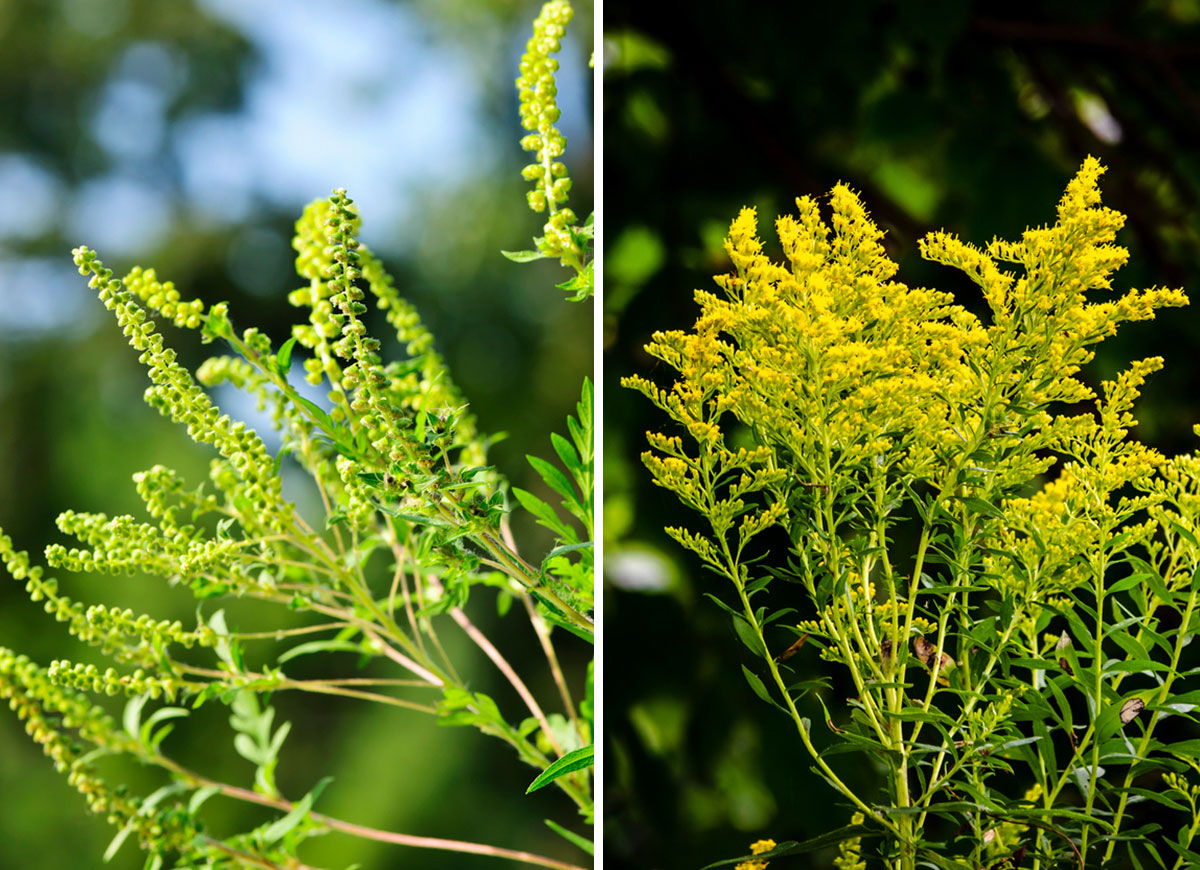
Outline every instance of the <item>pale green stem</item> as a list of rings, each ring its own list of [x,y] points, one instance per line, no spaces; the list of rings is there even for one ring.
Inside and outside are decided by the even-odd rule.
[[[549,629],[528,595],[522,595],[521,598],[550,668],[566,712],[569,718],[583,742],[589,742],[593,737],[584,732],[583,723],[578,719],[571,695],[553,645]]]
[[[1179,672],[1178,665],[1185,644],[1190,638],[1183,629],[1190,625],[1191,619],[1200,590],[1192,589],[1182,618],[1181,629],[1176,635],[1170,668],[1159,689],[1155,705],[1163,705],[1169,696],[1172,685]],[[1120,792],[1120,798],[1112,822],[1115,834],[1119,833],[1129,796],[1129,788],[1132,783],[1134,766],[1130,765],[1126,772],[1125,779]],[[1144,757],[1148,751],[1154,729],[1161,718],[1161,710],[1154,710],[1138,745],[1137,756]],[[1111,859],[1117,840],[1111,839],[1106,849],[1102,863],[1106,863]],[[1195,837],[1200,818],[1194,818],[1188,841]],[[1176,867],[1182,867],[1182,856],[1177,861]]]

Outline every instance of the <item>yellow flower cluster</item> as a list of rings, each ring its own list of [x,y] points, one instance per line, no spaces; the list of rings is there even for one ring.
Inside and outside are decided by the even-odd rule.
[[[784,258],[779,263],[765,253],[753,208],[741,210],[725,242],[734,272],[715,278],[724,295],[696,291],[700,311],[693,330],[655,333],[647,351],[679,373],[666,390],[639,376],[623,381],[658,405],[688,435],[650,433],[645,461],[656,481],[709,520],[711,537],[671,532],[711,563],[732,529],[732,516],[745,515],[748,533],[785,520],[790,538],[809,557],[803,582],[811,589],[862,585],[846,573],[862,573],[874,561],[837,528],[875,535],[895,506],[911,500],[918,484],[946,509],[995,537],[984,575],[1025,591],[1067,589],[1083,577],[1077,556],[1113,524],[1157,503],[1158,496],[1114,496],[1129,485],[1145,489],[1163,457],[1124,437],[1135,422],[1129,410],[1145,377],[1160,365],[1158,358],[1141,361],[1106,385],[1096,416],[1054,417],[1046,407],[1095,397],[1074,375],[1092,356],[1091,346],[1113,334],[1120,322],[1152,318],[1157,308],[1188,304],[1182,290],[1134,290],[1110,301],[1089,302],[1088,292],[1112,289],[1111,275],[1128,256],[1113,240],[1124,218],[1099,204],[1100,163],[1090,157],[1065,191],[1055,225],[1027,230],[1017,242],[996,240],[982,249],[939,231],[920,242],[924,257],[960,269],[980,286],[992,314],[985,323],[941,292],[902,285],[882,245],[882,234],[850,188],[840,184],[830,193],[828,221],[812,196],[797,199],[797,213],[775,223]],[[1053,463],[1052,451],[1074,460],[1055,484],[1029,498],[1024,492]],[[733,432],[749,432],[754,445],[734,455],[725,440]],[[739,534],[734,552],[739,553],[752,534]],[[1001,503],[1009,515],[1002,524],[996,517]]]
[[[765,854],[778,846],[774,840],[766,839],[752,843],[750,848],[752,854],[756,855]],[[738,863],[733,870],[766,870],[770,861],[762,860],[754,860]]]
[[[1022,838],[1028,834],[1029,826],[1006,820],[990,831],[992,835],[987,841],[989,853],[995,856],[1004,855],[1010,855],[1018,846]],[[1043,795],[1042,786],[1038,783],[1034,783],[1024,794],[1022,802],[1036,808]]]
[[[866,864],[861,855],[861,837],[853,837],[842,841],[838,844],[839,854],[834,861],[834,867],[838,870],[865,870]],[[861,813],[855,813],[851,818],[851,825],[862,825],[866,817]]]

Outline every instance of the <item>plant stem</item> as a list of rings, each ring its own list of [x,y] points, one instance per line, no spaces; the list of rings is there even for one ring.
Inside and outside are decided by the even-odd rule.
[[[528,595],[522,595],[521,599],[545,655],[561,697],[566,712],[583,742],[590,742],[591,735],[584,733],[582,725],[578,719],[566,681],[554,649],[550,633],[543,618],[539,613]]]
[[[1159,690],[1156,703],[1161,706],[1169,696],[1172,685],[1179,672],[1178,667],[1184,645],[1192,639],[1183,629],[1190,625],[1192,614],[1195,608],[1200,590],[1193,588],[1189,596],[1181,624],[1181,629],[1176,635],[1170,668]],[[1114,838],[1110,839],[1105,851],[1102,863],[1107,863],[1111,859],[1116,843],[1115,835],[1119,833],[1129,796],[1129,788],[1133,781],[1134,766],[1130,765],[1126,772],[1117,808],[1112,821]],[[1144,757],[1149,747],[1154,729],[1162,717],[1159,710],[1154,710],[1138,745],[1137,756]],[[1190,836],[1195,837],[1197,827],[1200,823],[1200,818],[1194,817]],[[1175,866],[1183,866],[1179,863]]]
[[[460,608],[453,608],[450,612],[452,617],[469,637],[487,656],[496,666],[514,688],[538,723],[546,739],[560,758],[564,753],[540,706],[524,682],[500,652],[490,641],[470,620]]]
[[[338,831],[366,839],[413,847],[485,855],[558,870],[587,870],[583,867],[532,853],[472,842],[395,833],[348,822],[312,811],[309,816],[316,822]],[[162,756],[154,756],[151,761],[169,770],[193,787],[214,787],[228,797],[276,809],[286,813],[294,810],[295,804],[282,798],[274,798],[246,789],[209,779],[177,764]]]

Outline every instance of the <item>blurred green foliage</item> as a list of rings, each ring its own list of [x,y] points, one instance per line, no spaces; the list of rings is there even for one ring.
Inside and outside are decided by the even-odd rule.
[[[841,179],[863,194],[906,284],[952,290],[972,311],[982,308],[975,286],[917,258],[916,241],[927,231],[943,227],[973,241],[1019,236],[1034,209],[1054,201],[1089,152],[1110,167],[1102,185],[1105,203],[1130,216],[1120,240],[1132,253],[1117,286],[1200,286],[1200,5],[1192,0],[1039,4],[1023,7],[991,2],[869,2],[760,7],[703,2],[680,8],[616,0],[605,6],[605,467],[605,632],[623,641],[606,645],[606,856],[610,867],[695,867],[744,851],[758,837],[801,840],[845,823],[848,809],[815,799],[823,787],[790,748],[790,722],[770,719],[732,663],[747,655],[718,608],[701,596],[714,581],[662,534],[662,526],[694,523],[694,517],[651,484],[638,458],[644,431],[664,422],[651,404],[617,386],[620,377],[634,372],[662,381],[669,375],[641,350],[653,330],[685,328],[695,320],[692,288],[715,290],[710,277],[729,269],[721,241],[740,206],[757,206],[764,227],[802,194],[821,195]],[[1137,435],[1169,454],[1196,449],[1190,426],[1200,420],[1200,372],[1194,364],[1200,316],[1186,308],[1113,339],[1085,374],[1093,385],[1134,358],[1161,353],[1166,369],[1150,379],[1139,406]],[[852,780],[874,774],[857,768],[844,773]],[[829,867],[836,851],[812,864]]]
[[[86,187],[116,171],[147,182],[166,221],[122,253],[103,255],[120,275],[138,261],[208,302],[226,298],[238,327],[258,326],[279,344],[296,316],[285,297],[298,284],[289,242],[301,203],[329,193],[328,186],[291,192],[297,206],[259,194],[215,217],[194,201],[185,182],[189,124],[201,115],[238,118],[252,89],[269,75],[274,59],[213,2],[130,0],[0,0],[0,161],[12,158],[34,170],[52,193],[49,207],[17,187],[0,190],[0,436],[0,526],[36,558],[46,544],[63,540],[52,521],[63,508],[142,514],[130,475],[157,462],[174,467],[195,483],[207,479],[208,454],[142,402],[146,372],[82,279],[52,289],[21,278],[25,262],[70,265],[70,249],[81,242],[78,204]],[[416,181],[387,195],[403,197],[420,219],[411,238],[373,238],[401,290],[420,310],[486,431],[511,433],[491,456],[515,484],[544,495],[546,489],[524,460],[525,452],[550,453],[549,432],[562,429],[591,363],[589,310],[562,304],[553,285],[566,277],[556,264],[513,265],[498,252],[523,247],[541,228],[524,207],[516,96],[512,88],[517,58],[539,4],[512,0],[406,3],[364,0],[350,4],[263,5],[258,11],[283,32],[288,17],[335,9],[352,33],[385,16],[406,16],[415,44],[437,43],[473,88],[480,160],[464,163],[455,177]],[[280,696],[279,719],[294,721],[280,787],[300,794],[326,772],[337,777],[322,799],[324,810],[364,824],[431,836],[464,837],[566,855],[572,850],[550,831],[533,841],[555,802],[548,792],[501,803],[493,795],[524,793],[529,771],[472,731],[440,729],[427,717]],[[0,716],[0,782],[8,795],[0,819],[0,867],[95,867],[114,831],[84,811],[84,804],[29,741],[14,716]],[[97,121],[110,86],[139,45],[169,59],[170,83],[150,76],[142,82],[162,97],[162,133],[151,138],[132,115],[115,114],[117,129],[152,142],[132,155],[112,152]],[[0,639],[45,664],[57,657],[97,661],[27,598],[20,585],[4,577],[0,587]],[[67,577],[64,588],[81,600],[123,605],[186,623],[194,618],[191,596],[146,579]],[[592,11],[581,6],[569,39],[584,90],[569,107],[568,154],[578,202],[591,202],[589,49]],[[331,835],[310,857],[328,865],[459,867],[466,858],[452,853],[423,853]],[[182,760],[247,783],[253,771],[224,746],[204,744],[205,716],[230,740],[215,707],[169,738]],[[535,637],[513,618],[484,626],[517,668],[542,659]],[[517,701],[485,662],[468,678],[504,706]],[[344,132],[369,142],[381,161],[402,159],[379,126]],[[212,351],[167,326],[167,338],[191,368]],[[229,830],[256,825],[252,810],[228,806]],[[142,867],[143,856],[127,845],[110,867]],[[581,683],[586,657],[563,662],[571,681]],[[535,692],[555,691],[549,675],[537,671],[530,683]],[[234,417],[253,406],[219,394]],[[313,81],[335,77],[314,58]],[[314,124],[331,106],[308,106]],[[517,536],[544,535],[530,521]],[[390,333],[382,319],[369,325],[376,335]],[[349,104],[362,95],[349,92],[335,96]],[[464,659],[481,658],[464,645]]]

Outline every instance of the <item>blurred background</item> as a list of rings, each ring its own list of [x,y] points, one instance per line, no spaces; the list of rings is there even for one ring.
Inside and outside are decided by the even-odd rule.
[[[638,458],[647,428],[663,430],[664,417],[639,395],[620,388],[619,377],[636,372],[668,384],[672,373],[641,350],[654,329],[689,329],[696,317],[693,288],[717,291],[710,277],[730,269],[721,242],[740,206],[758,206],[761,236],[772,249],[774,216],[793,210],[795,196],[825,194],[840,179],[861,192],[907,285],[953,290],[964,305],[979,310],[978,289],[955,272],[920,261],[915,243],[927,231],[944,227],[973,242],[1016,237],[1028,226],[1052,222],[1062,190],[1089,153],[1109,166],[1102,182],[1104,202],[1129,216],[1118,241],[1130,248],[1131,261],[1117,276],[1116,286],[1184,286],[1200,302],[1200,4],[1193,0],[1018,4],[946,1],[785,4],[764,8],[700,0],[685,7],[610,0],[604,10],[605,239],[605,633],[605,667],[607,867],[692,868],[744,853],[758,837],[801,840],[845,823],[850,813],[812,773],[786,717],[772,715],[738,674],[745,652],[725,615],[701,594],[728,591],[663,534],[662,527],[696,522],[669,494],[652,486]],[[1144,356],[1161,354],[1167,362],[1145,387],[1134,434],[1169,454],[1196,449],[1191,426],[1200,420],[1200,311],[1182,308],[1155,322],[1131,325],[1104,345],[1085,377],[1094,384]],[[836,770],[858,783],[871,772],[843,764]],[[811,866],[831,866],[831,854],[812,857]]]
[[[205,481],[210,454],[140,401],[147,377],[110,317],[72,267],[70,249],[87,243],[120,275],[136,263],[154,267],[187,297],[229,301],[234,324],[261,327],[278,346],[296,315],[285,296],[300,283],[293,272],[292,225],[306,203],[344,186],[360,207],[363,240],[381,255],[432,331],[485,431],[511,433],[491,456],[514,483],[540,491],[523,454],[553,455],[548,433],[562,429],[591,363],[592,308],[564,303],[554,286],[569,276],[554,263],[513,264],[498,252],[528,248],[542,221],[525,207],[514,76],[539,0],[175,0],[0,0],[0,526],[36,558],[48,543],[65,542],[53,519],[63,508],[143,515],[129,476],[157,462],[177,468],[194,483]],[[578,859],[578,853],[545,828],[543,817],[572,824],[571,810],[549,790],[520,799],[532,775],[503,744],[469,729],[439,729],[430,717],[278,695],[278,720],[294,721],[279,774],[284,793],[298,798],[327,772],[336,776],[318,808],[357,822],[409,833],[476,840]],[[93,816],[25,735],[14,715],[0,716],[0,867],[95,867],[115,830]],[[580,2],[561,57],[560,101],[575,208],[582,218],[591,209],[591,4]],[[26,598],[20,583],[0,582],[0,642],[46,664],[56,657],[98,661]],[[81,601],[119,604],[194,625],[194,602],[187,593],[146,578],[69,577],[64,590]],[[213,774],[248,786],[253,766],[234,755],[220,705],[208,705],[168,739],[167,749]],[[410,851],[330,835],[305,854],[314,865],[442,868],[489,864],[489,859]],[[486,590],[477,609],[496,643],[529,671],[535,694],[552,689],[530,630],[517,613],[491,624]],[[214,829],[247,830],[263,819],[242,806],[212,801]],[[519,708],[488,667],[479,666],[467,678],[519,720]],[[167,337],[191,368],[213,350],[167,326]],[[250,403],[221,391],[221,407],[265,429]],[[573,656],[563,642],[570,677],[580,686],[588,654]],[[144,857],[128,844],[110,866],[140,868]],[[128,774],[144,794],[160,782],[135,770]],[[546,544],[532,529],[518,529],[535,549]]]

